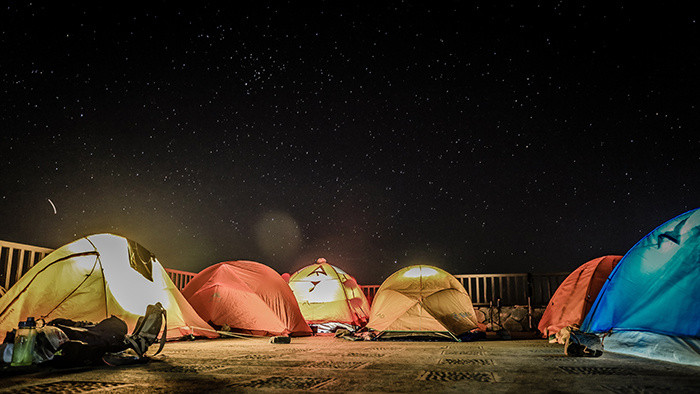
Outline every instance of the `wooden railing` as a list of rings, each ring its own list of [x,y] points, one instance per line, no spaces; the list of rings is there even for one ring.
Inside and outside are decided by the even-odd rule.
[[[525,273],[503,274],[459,274],[455,276],[462,284],[470,296],[475,306],[499,305],[504,306],[521,305],[546,306],[558,287],[569,273],[563,272],[557,273]],[[21,276],[53,250],[46,248],[4,241],[0,241],[0,296],[22,277]],[[182,290],[195,275],[195,273],[166,268],[167,272],[178,289]],[[380,285],[362,285],[361,288],[371,305]]]
[[[2,294],[18,281],[27,271],[47,255],[53,251],[53,249],[11,242],[5,241],[0,241],[0,294]]]
[[[381,285],[360,285],[361,290],[362,290],[366,297],[370,305],[372,305],[374,297],[375,297],[376,293],[380,286]]]
[[[569,275],[566,271],[557,273],[542,273],[488,274],[462,274],[454,275],[464,287],[470,296],[474,306],[501,306],[528,305],[528,297],[530,306],[546,306],[561,282]],[[361,288],[371,305],[380,285],[362,285]]]
[[[531,285],[532,293],[531,291],[532,299],[532,305],[537,306],[547,306],[549,302],[561,283],[567,278],[570,273],[568,272],[559,272],[557,273],[542,273],[532,274]]]
[[[191,272],[177,270],[166,268],[164,269],[168,274],[178,289],[178,290],[182,291],[189,282],[196,274]]]
[[[493,274],[471,274],[455,275],[469,294],[475,306],[501,305],[505,306],[520,305],[546,306],[561,282],[567,277],[569,273],[560,272],[558,273],[535,273]]]

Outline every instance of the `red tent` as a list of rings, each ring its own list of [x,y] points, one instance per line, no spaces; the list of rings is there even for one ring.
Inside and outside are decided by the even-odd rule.
[[[216,264],[207,268],[196,275],[183,290],[183,294],[201,317],[217,328],[228,326],[232,331],[258,335],[281,335],[298,336],[311,335],[312,332],[302,315],[296,300],[289,286],[276,271],[260,263],[249,261],[231,261]]]
[[[538,328],[545,337],[553,335],[565,327],[571,325],[580,325],[588,313],[600,290],[615,266],[623,256],[611,255],[594,259],[580,266],[567,277],[560,285],[551,299],[539,323]]]

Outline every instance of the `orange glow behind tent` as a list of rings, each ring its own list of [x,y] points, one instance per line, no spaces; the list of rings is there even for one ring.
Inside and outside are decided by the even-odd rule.
[[[271,268],[263,264],[251,261],[230,261],[216,264],[205,269],[196,275],[183,290],[183,294],[203,319],[218,328],[228,326],[232,331],[258,335],[276,336],[280,335],[299,336],[311,335],[312,331],[304,319],[292,291],[282,277]]]
[[[370,307],[364,294],[354,278],[339,268],[329,264],[322,258],[322,262],[318,262],[303,268],[294,273],[289,280],[289,286],[292,290],[304,317],[309,324],[340,323],[358,327],[364,326],[368,320]]]
[[[368,328],[381,332],[381,337],[430,336],[457,337],[477,328],[477,320],[470,297],[459,281],[449,273],[439,268],[426,265],[414,265],[399,270],[386,279],[377,292],[373,304]]]
[[[580,325],[588,313],[602,287],[610,274],[622,257],[617,255],[610,255],[597,258],[587,262],[576,269],[561,283],[552,297],[538,325],[538,329],[545,337],[553,335],[560,331],[564,327],[572,325]]]

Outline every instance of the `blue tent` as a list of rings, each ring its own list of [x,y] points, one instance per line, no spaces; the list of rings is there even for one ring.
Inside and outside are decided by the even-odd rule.
[[[605,350],[686,364],[700,365],[700,208],[685,213],[661,225],[637,243],[624,257],[613,270],[582,325],[583,332],[604,333]]]

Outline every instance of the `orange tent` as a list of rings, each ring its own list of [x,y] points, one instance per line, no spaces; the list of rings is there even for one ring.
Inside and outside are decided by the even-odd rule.
[[[364,294],[354,278],[339,268],[329,264],[322,258],[315,263],[299,270],[292,275],[289,280],[289,286],[292,290],[298,302],[303,316],[310,325],[324,325],[330,332],[339,325],[347,325],[357,327],[364,326],[368,320],[370,307]]]
[[[456,339],[460,336],[478,327],[477,320],[470,297],[459,281],[449,273],[439,268],[426,265],[413,265],[399,270],[386,279],[379,288],[374,299],[368,328],[379,332],[382,337],[438,336]]]
[[[590,309],[603,285],[614,268],[623,256],[610,255],[594,259],[580,266],[567,277],[560,285],[552,297],[539,323],[538,328],[545,337],[554,335],[566,326],[575,325],[580,325]]]
[[[280,275],[270,267],[253,261],[230,261],[216,264],[207,268],[196,275],[183,290],[183,294],[201,317],[216,327],[228,326],[233,331],[257,335],[267,335],[272,336],[281,335],[298,336],[311,335],[312,332],[302,315],[296,300],[290,289]]]
[[[176,287],[156,257],[141,245],[124,237],[112,234],[97,234],[81,238],[52,252],[33,267],[0,299],[0,340],[5,337],[6,332],[17,327],[18,322],[30,316],[47,321],[57,318],[97,322],[114,315],[125,321],[130,332],[134,329],[138,318],[144,314],[148,305],[160,302],[167,311],[167,339],[171,340],[190,335],[212,337],[218,337],[217,333],[201,319]]]

